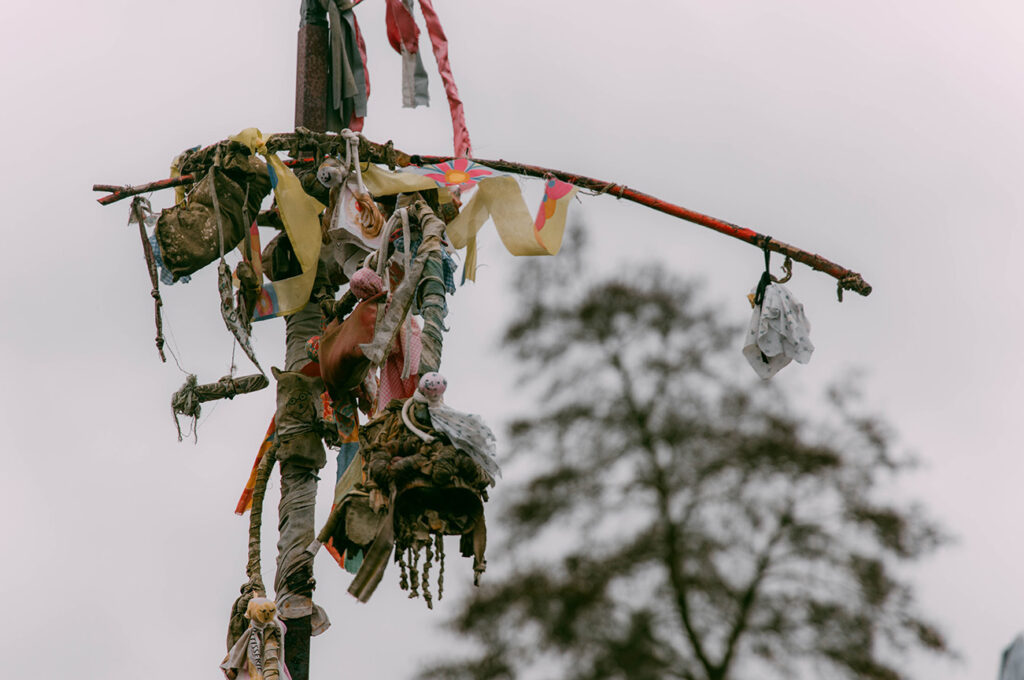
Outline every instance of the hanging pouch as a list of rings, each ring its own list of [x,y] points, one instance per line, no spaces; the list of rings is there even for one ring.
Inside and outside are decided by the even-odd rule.
[[[220,257],[220,239],[212,195],[215,184],[224,231],[224,247],[226,252],[234,248],[243,240],[250,223],[246,218],[256,216],[264,197],[270,192],[270,183],[265,164],[255,157],[244,158],[232,157],[225,161],[220,172],[206,175],[188,195],[185,201],[163,211],[158,219],[155,232],[163,262],[175,280],[199,270]]]
[[[321,374],[328,391],[333,399],[339,399],[362,382],[370,366],[370,362],[359,345],[371,342],[374,335],[379,304],[386,302],[386,292],[382,292],[360,302],[350,314],[341,322],[335,320],[330,323],[321,337],[319,354]]]

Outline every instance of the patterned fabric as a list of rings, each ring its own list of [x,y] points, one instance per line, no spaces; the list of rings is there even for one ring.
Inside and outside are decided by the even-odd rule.
[[[267,169],[284,227],[302,270],[301,274],[293,277],[264,284],[256,306],[254,321],[291,314],[303,308],[307,303],[315,278],[321,245],[321,231],[319,215],[326,207],[304,191],[298,178],[275,154],[266,154]]]
[[[455,274],[457,266],[446,248],[442,250],[442,276],[445,288],[448,294],[453,294],[456,292],[455,281]],[[404,238],[400,232],[396,231],[392,239],[393,248],[396,253],[405,253]],[[411,257],[415,257],[421,242],[420,238],[411,238]],[[414,308],[413,312],[418,314],[418,309]]]
[[[393,399],[407,399],[416,391],[420,359],[422,349],[421,330],[415,320],[411,318],[411,324],[401,328],[399,337],[394,349],[381,368],[376,414]],[[408,377],[403,380],[402,376],[407,363],[409,367]]]
[[[510,176],[481,177],[476,193],[464,204],[459,215],[447,225],[446,232],[453,246],[457,248],[466,247],[465,278],[475,280],[477,233],[488,220],[492,220],[506,249],[512,254],[519,256],[554,255],[559,252],[564,232],[568,206],[577,191],[577,187],[552,179],[546,181],[544,199],[536,216],[532,218],[516,179]]]
[[[336,504],[361,477],[361,466],[356,459],[359,452],[359,435],[358,412],[355,399],[350,396],[345,400],[339,400],[332,405],[340,443],[338,448],[335,499]],[[339,565],[351,573],[355,573],[362,561],[362,554],[350,555],[341,553],[333,546],[333,538],[324,546]]]
[[[431,422],[434,429],[446,435],[456,449],[464,452],[486,471],[491,478],[492,487],[495,479],[501,476],[500,467],[496,460],[496,439],[492,431],[479,415],[460,412],[444,404],[443,395],[447,387],[447,381],[438,372],[426,373],[421,379],[419,387],[411,398],[427,404]]]
[[[815,348],[809,337],[810,324],[804,313],[803,305],[796,300],[784,285],[772,283],[766,287],[762,304],[755,308],[751,317],[742,352],[756,373],[764,380],[772,377],[793,360],[803,364],[808,363]]]
[[[251,509],[252,505],[252,501],[258,468],[264,456],[269,450],[276,440],[276,420],[272,417],[264,438],[260,446],[248,480],[235,509],[235,514],[242,515]]]
[[[278,664],[278,677],[282,680],[291,680],[291,676],[284,661],[284,644],[287,627],[276,615],[272,621],[261,625],[254,621],[228,652],[220,667],[226,673],[233,671],[235,680],[263,680],[266,662],[265,653],[266,638],[271,629],[276,629],[277,648],[274,653]]]
[[[309,360],[313,362],[319,362],[320,336],[316,335],[308,339],[305,346],[306,355]]]
[[[420,6],[423,15],[435,58],[448,100],[453,128],[454,156],[467,157],[472,156],[471,145],[463,105],[460,98],[448,58],[448,46],[447,39],[431,0],[420,0]]]
[[[419,166],[409,166],[403,170],[423,175],[432,179],[442,186],[461,191],[466,191],[475,186],[481,179],[508,174],[474,162],[466,158],[456,158],[449,161]]]
[[[165,266],[161,258],[159,244],[155,234],[150,234],[148,237],[159,273],[160,281],[165,285],[172,285],[176,282],[172,274]],[[183,283],[189,283],[192,278],[188,275],[183,275],[177,280]]]

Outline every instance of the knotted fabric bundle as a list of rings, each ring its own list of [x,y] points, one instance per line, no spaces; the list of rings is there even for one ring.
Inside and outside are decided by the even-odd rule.
[[[810,324],[805,315],[803,305],[797,301],[785,286],[777,283],[768,283],[763,288],[763,295],[760,303],[755,305],[750,321],[742,353],[760,378],[767,379],[773,376],[794,359],[801,364],[807,364],[815,348],[809,337]]]
[[[183,385],[172,397],[171,403],[176,425],[178,430],[178,440],[182,440],[178,414],[193,418],[193,432],[195,426],[195,422],[200,416],[202,402],[225,398],[231,399],[237,394],[249,393],[266,388],[269,384],[267,376],[260,374],[238,377],[225,376],[215,383],[199,385],[195,375],[190,374]]]

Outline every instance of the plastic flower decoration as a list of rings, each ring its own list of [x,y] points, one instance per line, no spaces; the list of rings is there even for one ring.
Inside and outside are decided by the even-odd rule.
[[[424,175],[447,187],[457,187],[461,190],[467,190],[477,184],[479,179],[500,174],[491,169],[464,158],[457,158],[452,160],[436,164],[423,166]]]

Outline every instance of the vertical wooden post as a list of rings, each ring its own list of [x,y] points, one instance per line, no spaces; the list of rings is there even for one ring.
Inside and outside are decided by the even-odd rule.
[[[296,83],[295,127],[302,126],[314,131],[326,132],[327,116],[328,54],[329,35],[326,10],[322,9],[317,0],[302,0],[301,17],[297,43],[298,47]]]
[[[300,12],[301,17],[297,40],[296,92],[295,101],[295,127],[301,126],[317,132],[326,132],[327,116],[328,54],[329,31],[326,12],[317,0],[302,0]],[[311,625],[311,615],[285,621],[287,628],[284,644],[285,662],[293,680],[309,680]]]

